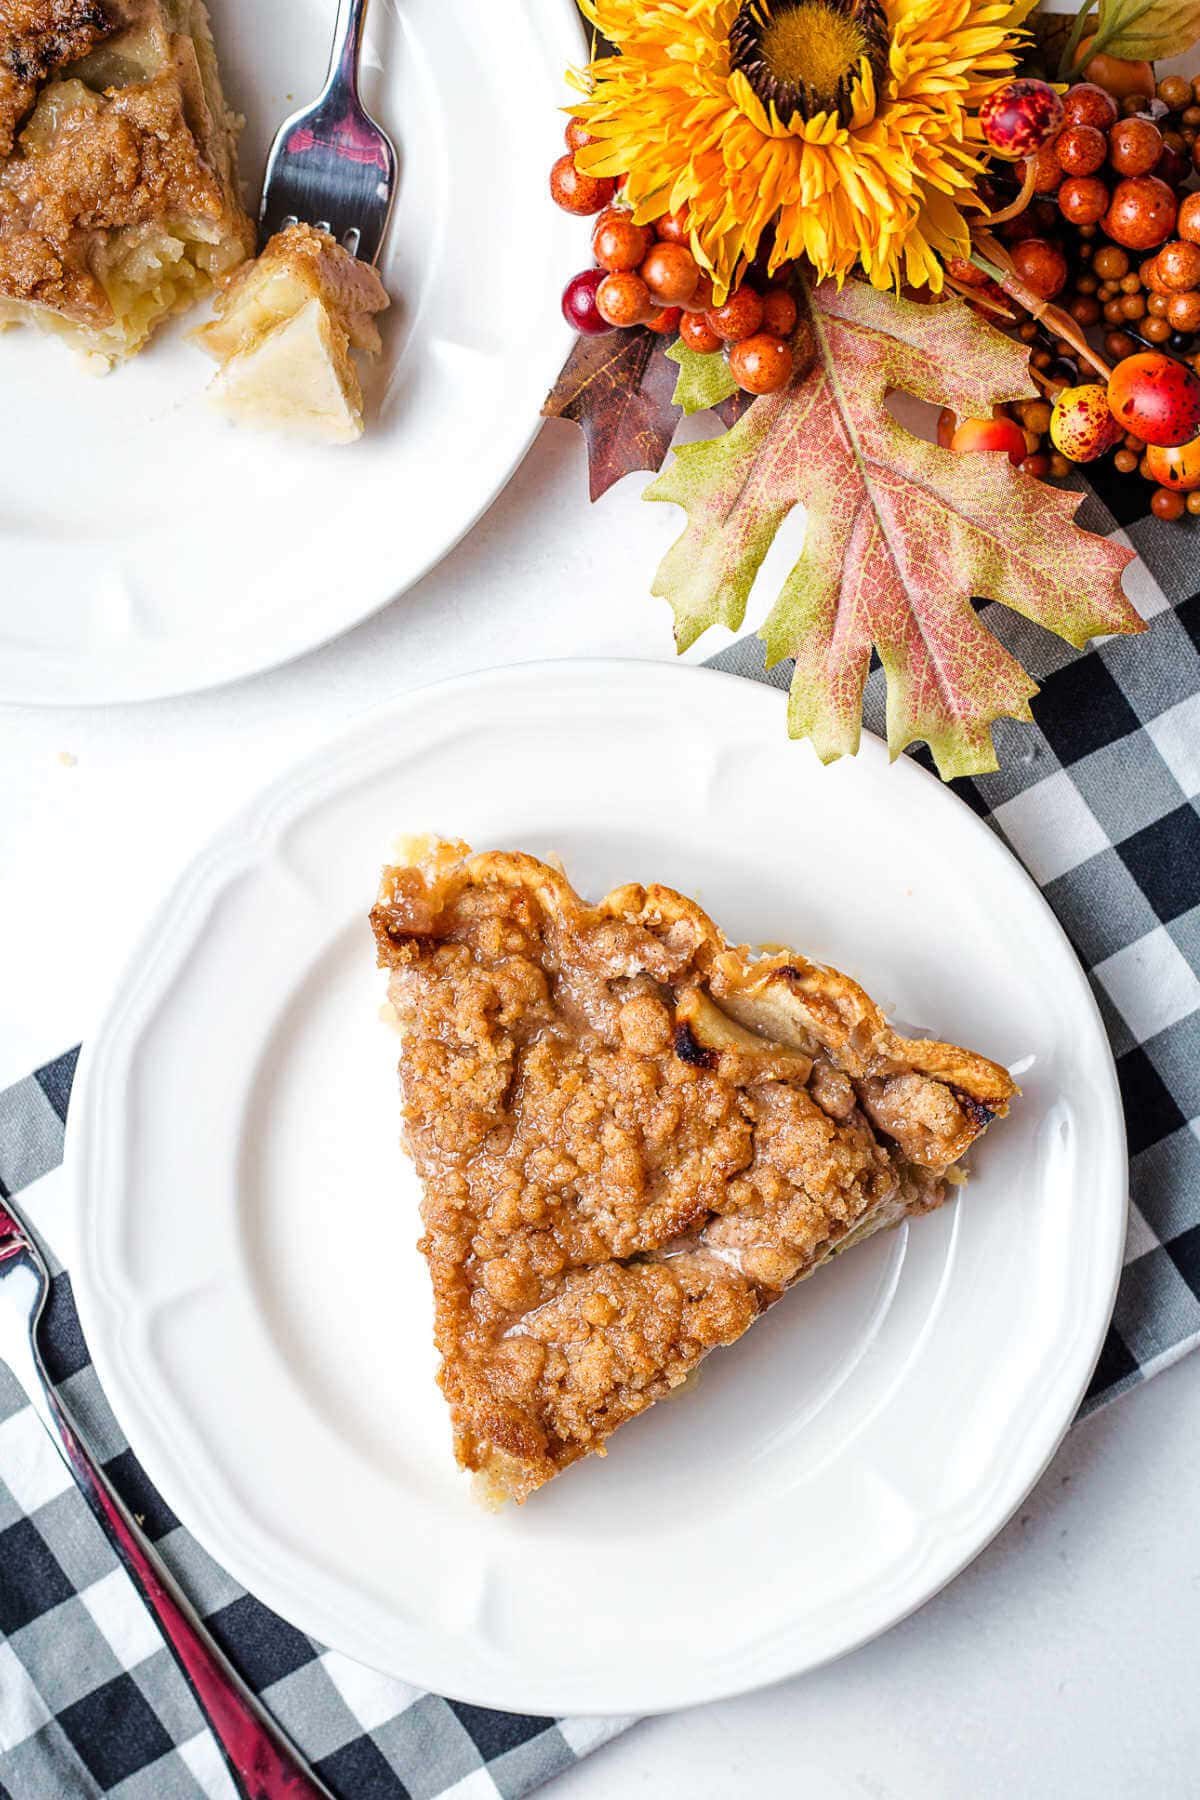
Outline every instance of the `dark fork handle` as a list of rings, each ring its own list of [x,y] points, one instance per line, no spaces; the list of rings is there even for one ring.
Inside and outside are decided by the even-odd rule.
[[[60,1438],[64,1457],[90,1508],[162,1632],[214,1733],[241,1794],[248,1800],[336,1800],[236,1672],[88,1448],[81,1427],[50,1381],[40,1342],[48,1285],[48,1270],[33,1236],[8,1201],[0,1205],[0,1258],[26,1261],[38,1278],[41,1296],[29,1327],[33,1361]]]
[[[331,1800],[330,1790],[314,1776],[260,1708],[202,1627],[196,1614],[84,1446],[53,1389],[47,1386],[48,1398],[74,1478],[161,1630],[191,1686],[244,1796],[255,1800]]]

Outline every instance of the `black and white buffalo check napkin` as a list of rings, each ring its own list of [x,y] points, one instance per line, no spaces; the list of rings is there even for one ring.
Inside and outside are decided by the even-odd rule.
[[[997,730],[1001,772],[956,786],[1022,858],[1057,913],[1090,975],[1116,1056],[1129,1133],[1131,1206],[1126,1262],[1114,1317],[1085,1406],[1090,1408],[1145,1379],[1200,1342],[1200,539],[1193,529],[1112,512],[1090,495],[1079,521],[1103,532],[1123,527],[1140,558],[1124,579],[1150,630],[1140,639],[1112,639],[1081,656],[1003,609],[989,606],[987,622],[1042,683],[1034,728],[1003,724]],[[188,1688],[23,1396],[0,1366],[0,1790],[19,1800],[111,1795],[123,1800],[227,1799],[234,1790]],[[515,1800],[621,1730],[628,1720],[559,1720],[494,1713],[420,1692],[329,1652],[269,1612],[202,1552],[146,1481],[101,1395],[74,1312],[68,1273],[56,1271],[53,1302],[54,1377],[67,1388],[111,1474],[226,1649],[339,1795],[355,1800]],[[25,1190],[25,1204],[52,1238],[56,1176],[75,1055],[70,1054],[0,1094],[0,1195]],[[749,639],[714,658],[717,666],[785,685],[786,667],[764,677],[759,646]],[[882,674],[876,669],[868,685],[868,724],[883,724]],[[1126,483],[1105,498],[1128,507]]]
[[[0,1795],[10,1800],[235,1800],[235,1788],[187,1684],[35,1414],[5,1367],[0,1363]],[[246,1593],[182,1528],[139,1468],[99,1387],[76,1315],[68,1272],[55,1264],[46,1336],[54,1355],[50,1374],[66,1393],[104,1467],[233,1661],[342,1800],[516,1800],[622,1730],[630,1721],[509,1715],[447,1700],[375,1672],[311,1640]],[[64,1125],[77,1054],[74,1050],[0,1093],[0,1197],[20,1192],[25,1211],[50,1234],[58,1205]]]

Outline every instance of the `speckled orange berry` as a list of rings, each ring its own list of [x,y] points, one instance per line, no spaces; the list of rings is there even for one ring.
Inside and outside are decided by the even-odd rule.
[[[1110,411],[1123,432],[1133,433],[1148,445],[1171,447],[1185,445],[1200,433],[1200,380],[1190,368],[1173,358],[1154,350],[1133,355],[1118,363],[1109,382],[1108,395]]]
[[[1182,445],[1172,446],[1149,445],[1145,453],[1150,476],[1159,486],[1182,492],[1200,491],[1200,436]]]
[[[1011,419],[1003,416],[991,419],[965,418],[954,430],[950,440],[950,449],[959,454],[1002,451],[1006,452],[1014,466],[1018,466],[1028,453],[1024,431]]]
[[[1112,416],[1105,387],[1097,382],[1064,389],[1055,400],[1050,423],[1050,435],[1055,448],[1072,462],[1081,463],[1094,461],[1117,443],[1123,432]]]

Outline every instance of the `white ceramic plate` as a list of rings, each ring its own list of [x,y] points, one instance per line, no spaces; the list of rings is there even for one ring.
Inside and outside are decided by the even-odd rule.
[[[1089,988],[1050,911],[1018,865],[967,808],[906,758],[892,767],[878,742],[827,770],[785,735],[783,695],[729,675],[647,663],[533,664],[410,694],[296,769],[234,820],[195,862],[150,928],[84,1061],[68,1148],[85,1244],[77,1280],[86,1332],[103,1381],[135,1449],[181,1519],[237,1578],[306,1631],[366,1662],[468,1701],[539,1712],[654,1710],[700,1702],[816,1665],[884,1629],[932,1594],[977,1552],[1027,1493],[1072,1418],[1102,1340],[1122,1253],[1125,1158],[1114,1070]],[[853,973],[894,1010],[1014,1066],[1025,1095],[977,1151],[977,1174],[960,1203],[856,1250],[785,1299],[742,1343],[707,1360],[696,1388],[623,1429],[608,1459],[579,1465],[521,1509],[485,1515],[454,1468],[434,1363],[414,1177],[399,1148],[394,1036],[378,1017],[384,989],[365,917],[394,834],[427,828],[487,846],[558,853],[585,894],[658,878],[698,897],[734,939],[788,941]]]
[[[285,661],[350,627],[408,587],[458,540],[507,480],[537,429],[539,407],[572,342],[558,305],[565,279],[588,260],[586,224],[561,213],[548,199],[548,166],[560,151],[565,69],[585,48],[573,0],[375,0],[368,19],[363,96],[400,148],[399,195],[380,270],[395,302],[385,321],[385,354],[368,380],[369,432],[352,448],[317,448],[230,424],[202,398],[214,364],[183,337],[205,310],[173,323],[139,359],[98,381],[61,345],[25,328],[0,335],[6,429],[0,447],[0,700],[48,703],[114,702],[201,688]],[[229,100],[247,116],[241,167],[256,210],[267,146],[280,120],[321,86],[335,12],[330,0],[211,0]]]

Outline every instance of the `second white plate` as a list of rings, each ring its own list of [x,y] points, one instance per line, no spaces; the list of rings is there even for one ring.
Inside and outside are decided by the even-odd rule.
[[[283,662],[343,631],[403,591],[456,542],[503,486],[536,432],[540,405],[573,341],[558,306],[565,279],[589,259],[587,223],[560,213],[548,198],[548,167],[562,149],[564,70],[585,48],[574,0],[507,0],[503,7],[453,0],[377,0],[370,9],[363,72],[364,97],[400,147],[399,194],[380,269],[394,303],[384,320],[385,352],[368,379],[369,428],[361,443],[345,448],[317,447],[228,423],[203,398],[215,365],[183,336],[206,309],[171,324],[139,358],[98,381],[60,344],[23,327],[0,336],[6,430],[0,450],[0,700],[63,704],[136,700],[208,686]],[[324,0],[213,0],[212,11],[229,100],[247,116],[241,166],[255,211],[267,146],[283,117],[318,90],[326,68],[334,9]]]
[[[678,667],[600,662],[536,665],[412,693],[298,768],[239,816],[198,858],[151,927],[83,1064],[70,1116],[68,1163],[83,1222],[80,1310],[100,1375],[138,1456],[184,1523],[239,1580],[306,1631],[369,1664],[474,1703],[532,1712],[634,1712],[693,1704],[814,1666],[885,1628],[928,1597],[978,1551],[1025,1495],[1074,1415],[1110,1312],[1125,1231],[1125,1164],[1115,1073],[1087,982],[1042,897],[994,836],[939,783],[875,743],[827,770],[785,735],[783,695],[734,677]],[[958,1204],[857,1249],[784,1300],[738,1345],[707,1360],[695,1391],[657,1407],[526,1505],[497,1517],[478,1511],[453,1463],[431,1346],[431,1312],[412,1172],[399,1148],[395,1039],[378,1017],[383,991],[365,917],[394,833],[425,829],[561,857],[584,893],[657,878],[698,897],[733,939],[786,941],[848,970],[897,1013],[1011,1064],[1025,1093],[976,1152],[977,1174]]]

